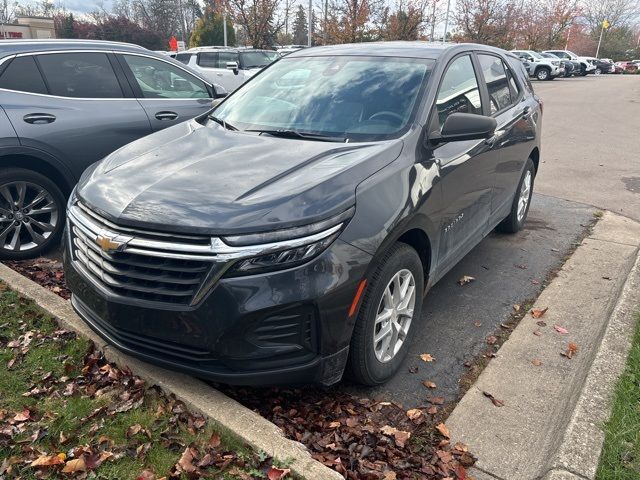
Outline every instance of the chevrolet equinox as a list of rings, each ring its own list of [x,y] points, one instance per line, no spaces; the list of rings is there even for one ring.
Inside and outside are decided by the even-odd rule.
[[[416,329],[420,329],[424,293],[495,227],[504,232],[520,231],[527,216],[539,160],[541,107],[519,59],[503,50],[472,44],[433,44],[418,42],[388,42],[304,49],[283,58],[262,71],[208,113],[136,141],[112,153],[84,173],[68,204],[65,265],[74,308],[102,338],[125,352],[157,364],[218,382],[235,384],[336,383],[346,373],[367,386],[386,382],[400,367]]]

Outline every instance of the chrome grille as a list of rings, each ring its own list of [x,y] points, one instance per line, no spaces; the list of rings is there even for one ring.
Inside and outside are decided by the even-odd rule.
[[[212,271],[216,257],[211,250],[211,237],[172,236],[164,233],[144,232],[119,227],[101,218],[84,207],[77,204],[69,208],[69,224],[70,246],[73,259],[87,277],[104,290],[121,297],[165,304],[188,305],[194,303]],[[96,242],[100,237],[120,240],[123,246],[114,251],[105,250]]]

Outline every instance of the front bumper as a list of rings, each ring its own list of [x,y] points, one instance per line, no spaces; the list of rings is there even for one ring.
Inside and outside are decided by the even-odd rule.
[[[70,257],[68,230],[65,234],[64,264],[67,285],[72,292],[72,306],[89,326],[110,344],[122,351],[149,362],[220,383],[254,385],[317,383],[327,385],[340,381],[346,362],[355,316],[349,317],[348,312],[359,282],[363,277],[371,258],[368,254],[338,239],[322,254],[308,263],[292,269],[250,276],[220,279],[197,305],[166,308],[119,297],[107,291],[84,272],[81,264]]]

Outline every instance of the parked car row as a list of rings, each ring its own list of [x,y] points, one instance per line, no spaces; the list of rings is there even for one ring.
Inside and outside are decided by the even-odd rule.
[[[639,67],[633,62],[621,62],[615,63],[610,59],[605,58],[601,59],[587,56],[579,56],[569,50],[550,50],[539,52],[528,50],[512,50],[512,52],[520,58],[531,76],[540,80],[552,80],[558,77],[585,76],[591,74],[621,73],[623,70],[632,73]]]
[[[0,44],[0,166],[0,236],[3,258],[21,258],[51,247],[63,231],[65,276],[76,312],[104,339],[122,350],[149,361],[220,382],[244,384],[305,383],[335,384],[346,370],[355,381],[368,385],[384,383],[398,370],[420,325],[423,294],[494,228],[510,234],[521,230],[526,220],[539,162],[542,105],[519,58],[505,51],[481,45],[392,42],[301,49],[253,75],[248,82],[211,109],[212,100],[225,94],[198,72],[169,58],[134,46],[104,42],[22,41]],[[222,51],[204,49],[191,56]]]

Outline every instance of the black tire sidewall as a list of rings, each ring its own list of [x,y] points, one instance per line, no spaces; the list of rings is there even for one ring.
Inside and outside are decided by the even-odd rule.
[[[40,186],[50,193],[58,207],[58,223],[55,230],[43,244],[35,248],[21,252],[10,252],[0,247],[0,260],[19,260],[36,257],[44,253],[52,247],[59,243],[64,228],[66,216],[66,204],[65,197],[59,187],[46,177],[40,173],[25,169],[17,168],[0,169],[0,185],[17,181],[23,181],[35,184]]]
[[[512,210],[510,214],[515,230],[518,231],[522,229],[527,218],[529,209],[530,208],[535,178],[535,167],[532,160],[528,159],[518,185],[512,206]],[[527,171],[531,171],[531,184],[529,196],[529,200],[527,204],[526,210],[522,220],[518,220],[518,202],[521,190]]]
[[[420,322],[424,288],[424,275],[421,261],[416,251],[408,245],[399,242],[387,252],[376,268],[365,291],[365,295],[359,312],[351,343],[351,353],[350,358],[352,375],[356,381],[369,385],[375,385],[383,383],[393,376],[400,367],[405,358],[417,327]],[[407,269],[413,274],[416,288],[413,318],[405,341],[400,350],[393,359],[383,364],[376,358],[372,341],[378,307],[383,294],[389,282],[397,272],[403,269]]]
[[[536,75],[537,79],[542,81],[547,80],[550,76],[550,72],[548,69],[544,68],[540,68],[536,73]],[[542,79],[540,76],[541,72],[546,72],[546,77],[545,75]]]

